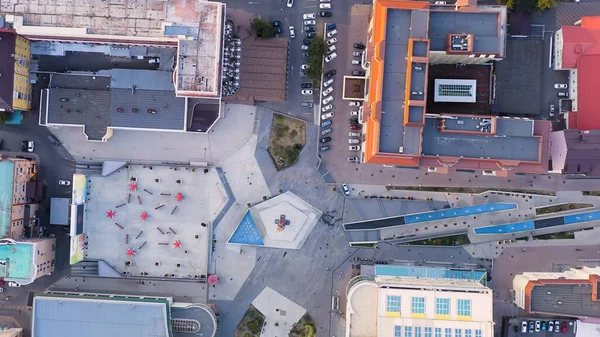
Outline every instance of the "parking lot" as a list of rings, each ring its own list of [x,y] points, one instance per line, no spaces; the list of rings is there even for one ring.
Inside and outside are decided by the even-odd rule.
[[[576,322],[572,320],[561,319],[557,318],[521,317],[516,317],[505,320],[505,332],[504,336],[511,337],[523,337],[527,336],[536,337],[570,337],[575,336],[575,330]],[[558,323],[558,330],[555,329],[556,323]]]

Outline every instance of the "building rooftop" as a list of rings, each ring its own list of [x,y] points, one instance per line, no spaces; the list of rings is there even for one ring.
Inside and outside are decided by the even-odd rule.
[[[430,49],[433,51],[445,51],[447,46],[447,36],[450,34],[463,34],[468,33],[473,34],[472,51],[476,53],[489,53],[498,54],[504,57],[504,46],[502,33],[498,12],[473,12],[467,11],[463,12],[451,11],[447,10],[441,11],[437,11],[431,10],[429,16],[429,29]]]
[[[0,111],[8,111],[12,110],[13,102],[14,70],[15,72],[14,65],[15,61],[13,56],[16,45],[16,40],[17,34],[13,31],[0,27],[0,104]]]
[[[15,164],[9,160],[0,160],[0,233],[6,235],[10,232],[11,224],[11,212],[13,201],[13,190],[17,189],[14,187],[14,174]]]
[[[30,283],[34,275],[32,275],[32,268],[35,275],[33,248],[32,243],[16,242],[12,240],[3,239],[0,243],[0,261],[6,261],[5,265],[0,266],[0,276],[7,280],[17,280],[26,281],[25,284]]]
[[[562,131],[552,132],[550,137],[551,147],[552,171],[559,172],[565,174],[584,174],[588,176],[600,176],[600,133],[595,131],[561,130]]]

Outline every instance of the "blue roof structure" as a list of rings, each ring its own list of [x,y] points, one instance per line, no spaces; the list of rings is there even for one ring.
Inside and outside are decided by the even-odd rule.
[[[474,229],[475,234],[504,234],[517,232],[524,231],[530,231],[535,229],[535,225],[534,221],[527,221],[523,222],[513,223],[508,224],[498,225],[479,228]]]
[[[600,220],[600,211],[594,211],[592,212],[583,213],[572,215],[570,215],[564,216],[564,224],[571,224],[584,222],[591,221]]]
[[[248,210],[240,223],[230,238],[228,243],[240,244],[251,245],[259,245],[263,247],[264,243],[262,239],[262,235],[258,229],[257,225],[250,212]]]
[[[465,207],[448,209],[428,212],[410,215],[405,215],[405,223],[408,224],[437,220],[474,215],[492,212],[504,211],[518,208],[516,203],[490,203],[488,204],[484,204]]]
[[[458,280],[470,280],[479,282],[485,285],[487,272],[484,270],[474,270],[452,269],[439,268],[419,267],[396,266],[392,265],[375,265],[375,276],[403,277],[408,278],[426,278],[435,279]]]

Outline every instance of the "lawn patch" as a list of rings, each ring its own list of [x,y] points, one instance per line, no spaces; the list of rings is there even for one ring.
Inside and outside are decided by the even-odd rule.
[[[237,337],[259,337],[261,333],[265,318],[265,316],[257,309],[256,309],[252,304],[236,328],[234,336]]]
[[[306,142],[306,127],[305,122],[286,116],[279,114],[274,114],[271,130],[268,151],[272,158],[278,171],[294,164],[299,156]]]

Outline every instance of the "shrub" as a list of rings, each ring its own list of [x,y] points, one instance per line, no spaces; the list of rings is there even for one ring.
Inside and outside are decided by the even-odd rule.
[[[266,201],[268,199],[267,196],[263,196],[263,200]]]
[[[247,205],[247,207],[251,207],[251,203],[248,202]]]
[[[275,32],[273,26],[267,20],[257,17],[255,17],[251,23],[251,27],[255,32],[258,37],[266,38],[270,38],[275,36]]]
[[[254,334],[256,335],[256,334],[260,333],[262,326],[262,320],[261,318],[257,318],[247,323],[247,326],[250,331]]]
[[[283,124],[283,123],[285,119],[285,117],[284,116],[279,114],[275,114],[275,120],[277,124]]]
[[[292,130],[289,134],[289,135],[291,139],[295,139],[297,137],[298,133],[296,130]]]
[[[309,57],[308,62],[309,68],[307,69],[307,73],[308,77],[315,81],[320,80],[322,73],[322,60],[326,50],[325,43],[322,37],[316,36],[318,37],[313,38],[309,46],[308,52],[310,56]]]

